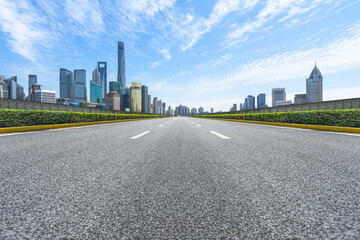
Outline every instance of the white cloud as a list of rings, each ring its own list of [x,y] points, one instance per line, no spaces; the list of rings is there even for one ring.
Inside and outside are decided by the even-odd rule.
[[[166,60],[170,60],[172,56],[171,55],[168,49],[160,49],[159,52]]]
[[[104,31],[104,23],[101,10],[100,9],[100,3],[96,0],[66,0],[64,4],[65,9],[67,14],[72,20],[81,25],[85,33],[91,32],[95,32],[100,33]]]
[[[226,37],[227,41],[224,42],[223,45],[228,47],[233,45],[241,41],[246,41],[247,39],[246,34],[255,32],[271,20],[283,13],[287,14],[277,22],[283,22],[288,19],[292,18],[293,16],[306,13],[320,4],[324,0],[313,1],[309,7],[308,3],[310,2],[295,0],[268,0],[265,7],[259,12],[254,21],[249,21],[244,24],[240,27],[229,33]],[[297,19],[292,24],[288,24],[287,27],[298,25]],[[328,3],[332,1],[330,0]]]
[[[219,0],[215,5],[208,19],[201,19],[203,18],[198,19],[187,29],[181,32],[183,36],[185,42],[181,48],[184,51],[190,48],[196,44],[204,34],[210,31],[216,24],[220,22],[229,14],[233,12],[241,12],[243,13],[252,9],[256,4],[258,0]]]
[[[153,62],[151,65],[152,68],[156,68],[160,66],[161,65],[161,61],[155,61],[157,62]]]
[[[47,29],[41,26],[45,20],[41,18],[41,14],[26,1],[21,1],[13,2],[4,0],[0,0],[0,24],[1,30],[9,35],[7,41],[11,47],[12,51],[13,51],[32,61],[35,61],[37,56],[37,46],[42,45],[48,46],[51,40],[55,35],[50,33]]]

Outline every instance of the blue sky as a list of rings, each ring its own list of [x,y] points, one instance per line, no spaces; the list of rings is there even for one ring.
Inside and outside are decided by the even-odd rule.
[[[31,1],[17,0],[0,0],[0,74],[7,76],[17,75],[19,83],[27,88],[27,74],[37,74],[39,83],[46,89],[59,91],[59,68],[76,69],[87,69],[87,81],[91,81],[91,74],[98,61],[108,61],[108,81],[116,81],[117,65],[117,40],[125,41],[127,84],[136,81],[149,86],[149,94],[160,98],[173,107],[181,104],[197,108],[202,106],[207,110],[214,106],[215,110],[229,110],[232,104],[243,102],[246,96],[267,93],[267,103],[271,105],[271,89],[277,87],[286,87],[287,99],[293,100],[294,94],[305,93],[305,82],[316,62],[324,77],[324,100],[360,97],[360,1],[344,0],[257,0],[135,0],[112,1],[108,0],[70,0],[58,1],[36,0]]]

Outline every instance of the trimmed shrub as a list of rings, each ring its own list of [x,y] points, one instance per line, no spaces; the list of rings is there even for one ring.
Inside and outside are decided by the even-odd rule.
[[[264,113],[242,114],[219,114],[197,115],[194,117],[207,118],[216,118],[256,121],[272,122],[287,123],[306,124],[317,125],[336,126],[351,127],[360,127],[360,109],[348,109],[346,110],[329,110],[307,111],[284,112],[270,113]]]
[[[167,117],[169,116],[163,115],[137,114],[118,114],[96,113],[73,112],[57,111],[29,110],[20,110],[4,109],[0,109],[0,127],[16,127],[21,126],[44,125],[51,124],[74,123],[86,122],[105,121],[131,119],[152,118]]]

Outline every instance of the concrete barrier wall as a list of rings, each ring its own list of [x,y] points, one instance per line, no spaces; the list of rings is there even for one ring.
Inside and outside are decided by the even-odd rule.
[[[296,105],[294,104],[286,106],[272,107],[268,108],[258,109],[245,110],[233,112],[226,112],[229,113],[239,114],[254,113],[266,113],[281,112],[300,111],[321,110],[325,110],[348,109],[360,109],[360,98],[355,98],[351,99],[344,99],[340,100],[328,101],[312,103],[298,104]]]
[[[66,105],[47,103],[28,101],[17,100],[9,99],[4,99],[0,98],[0,109],[16,109],[37,110],[41,110],[62,111],[76,112],[97,113],[111,113],[115,114],[124,113],[128,113],[130,112],[118,111],[107,110],[105,109],[93,108],[77,106]]]

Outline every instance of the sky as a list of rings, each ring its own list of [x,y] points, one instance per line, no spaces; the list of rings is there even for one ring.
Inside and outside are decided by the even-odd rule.
[[[27,93],[28,74],[36,74],[43,89],[59,91],[59,68],[86,69],[87,73],[88,91],[91,78],[98,61],[106,61],[108,65],[108,81],[117,81],[117,41],[123,41],[125,45],[125,52],[127,87],[133,82],[139,82],[149,87],[149,94],[162,100],[174,108],[181,104],[191,107],[228,111],[234,102],[239,105],[249,95],[266,94],[267,105],[271,106],[271,88],[286,87],[287,100],[293,100],[295,94],[305,93],[306,81],[316,63],[323,76],[324,100],[330,100],[360,97],[360,0],[155,0],[124,0],[120,1],[104,0],[65,0],[59,1],[37,0],[0,0],[0,74],[8,77],[16,75]]]

